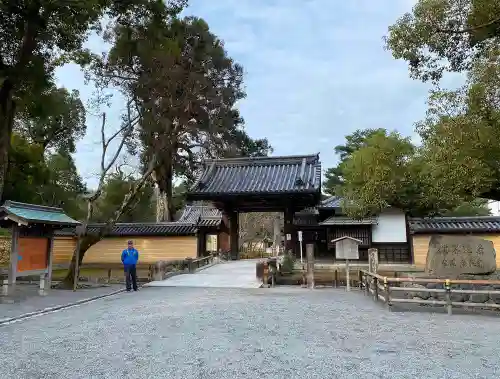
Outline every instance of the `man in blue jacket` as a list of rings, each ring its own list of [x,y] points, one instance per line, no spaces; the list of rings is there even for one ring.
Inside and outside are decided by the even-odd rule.
[[[133,241],[129,240],[128,243],[127,249],[123,250],[121,256],[121,260],[124,266],[124,270],[126,279],[126,290],[130,292],[133,287],[133,291],[137,291],[138,287],[137,286],[137,281],[136,266],[139,256],[138,252],[133,245]]]

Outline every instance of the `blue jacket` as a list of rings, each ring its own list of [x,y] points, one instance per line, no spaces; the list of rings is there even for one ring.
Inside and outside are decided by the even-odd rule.
[[[131,250],[125,249],[123,250],[121,256],[121,260],[125,267],[126,266],[131,266],[136,265],[139,257],[139,253],[138,252],[135,248]]]

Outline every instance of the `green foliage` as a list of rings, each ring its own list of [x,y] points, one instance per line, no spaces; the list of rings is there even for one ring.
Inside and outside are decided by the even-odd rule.
[[[342,166],[345,182],[339,191],[345,200],[344,206],[347,214],[354,217],[362,217],[369,214],[376,214],[389,206],[397,207],[413,214],[427,213],[432,211],[441,204],[435,200],[431,202],[425,195],[427,184],[420,173],[422,169],[422,162],[418,152],[409,139],[401,136],[395,132],[376,133],[366,140],[364,146],[352,154],[350,158]]]
[[[436,187],[449,192],[448,196],[457,199],[468,197],[483,197],[500,200],[500,144],[500,103],[499,99],[500,81],[500,59],[497,50],[491,50],[488,57],[475,62],[464,86],[458,90],[450,91],[435,91],[431,94],[427,116],[418,126],[424,144],[423,148],[428,162],[427,175],[436,183]]]
[[[292,253],[286,253],[283,259],[281,267],[281,271],[287,273],[293,272],[296,259]]]
[[[386,39],[387,47],[396,59],[403,59],[408,62],[411,77],[426,80],[439,81],[445,71],[459,72],[470,69],[475,59],[487,55],[487,50],[499,42],[500,38],[500,2],[488,0],[418,0],[411,13],[407,13],[397,20],[395,24],[389,27],[389,34]]]
[[[12,200],[38,204],[42,203],[41,192],[41,188],[47,184],[49,180],[49,171],[44,163],[43,150],[41,145],[30,144],[25,138],[13,133],[11,144],[10,161],[4,191],[5,198]]]
[[[367,139],[376,134],[385,133],[385,129],[380,128],[378,129],[371,129],[357,130],[353,133],[345,137],[346,141],[344,145],[337,145],[334,150],[339,157],[339,164],[335,167],[330,168],[326,170],[325,175],[326,180],[323,184],[323,188],[326,193],[330,195],[336,195],[338,188],[344,181],[342,173],[342,164],[350,158],[354,152],[360,149],[365,143]]]
[[[45,149],[52,148],[70,153],[74,153],[76,149],[75,145],[76,141],[83,137],[86,131],[86,122],[85,109],[79,97],[79,92],[74,90],[70,92],[64,88],[51,87],[35,98],[26,98],[26,103],[22,104],[21,109],[16,116],[15,125],[15,130],[27,137],[33,143],[42,145]]]
[[[72,157],[65,152],[59,152],[49,155],[45,160],[42,145],[31,143],[23,137],[13,133],[11,147],[10,162],[4,194],[7,199],[17,201],[52,206],[62,206],[69,215],[77,219],[81,219],[85,211],[82,206],[81,196],[86,190],[84,183],[78,173]]]
[[[460,217],[469,216],[491,216],[491,211],[488,205],[488,200],[484,199],[475,199],[469,202],[464,202],[455,208],[449,211],[445,211],[441,214],[444,216]]]
[[[73,158],[66,151],[62,150],[48,156],[46,160],[46,165],[49,172],[49,179],[45,186],[40,188],[40,192],[43,204],[63,207],[66,213],[76,219],[82,220],[86,213],[86,208],[82,196],[87,192],[87,188],[78,172]]]
[[[126,175],[120,172],[111,175],[107,180],[103,189],[103,194],[96,204],[96,211],[92,219],[95,222],[105,222],[110,219],[121,205],[125,196],[136,182],[135,178]],[[151,185],[147,185],[142,188],[135,205],[127,210],[120,218],[120,222],[153,222],[155,218],[154,208],[152,203],[153,189]]]
[[[94,61],[92,73],[106,83],[111,82],[132,98],[140,120],[138,134],[143,162],[149,162],[154,156],[156,167],[153,177],[167,206],[163,215],[165,220],[171,219],[174,213],[172,196],[174,177],[192,181],[196,173],[196,167],[203,158],[245,155],[265,155],[271,150],[267,140],[253,140],[244,132],[242,119],[234,104],[245,96],[243,88],[243,69],[228,56],[222,41],[212,33],[204,20],[194,17],[179,18],[175,15],[159,18],[153,13],[138,17],[131,17],[126,25],[122,23],[116,24],[106,35],[107,41],[113,46],[108,55]]]

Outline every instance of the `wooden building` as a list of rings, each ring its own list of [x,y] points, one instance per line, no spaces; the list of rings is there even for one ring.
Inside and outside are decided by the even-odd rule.
[[[293,220],[294,214],[302,209],[316,206],[321,198],[321,164],[317,155],[269,157],[247,157],[212,160],[203,162],[202,173],[192,188],[188,191],[187,196],[188,201],[208,201],[221,211],[229,227],[229,245],[232,257],[237,260],[239,254],[239,240],[238,236],[239,226],[239,213],[252,212],[282,212],[284,216],[284,222],[285,248],[297,254],[297,230]]]
[[[412,247],[414,254],[414,265],[420,268],[425,268],[429,242],[432,235],[472,235],[492,241],[497,253],[497,267],[500,267],[500,217],[492,216],[478,216],[476,217],[446,217],[424,218],[413,218],[409,220],[409,227],[411,234]]]
[[[348,236],[362,241],[359,247],[360,261],[368,261],[368,248],[377,248],[379,252],[379,262],[384,263],[412,263],[412,257],[407,218],[404,212],[390,208],[376,216],[362,219],[353,219],[346,216],[342,211],[342,198],[333,196],[324,200],[316,207],[305,209],[296,213],[294,219],[297,230],[303,231],[303,244],[311,243],[315,245],[316,254],[318,258],[326,261],[333,260],[335,256],[335,245],[331,241],[344,236]]]
[[[152,264],[161,260],[173,260],[189,258],[195,258],[211,251],[228,248],[228,232],[225,226],[221,212],[208,204],[196,203],[185,207],[178,221],[159,223],[117,223],[108,236],[91,247],[86,253],[83,260],[83,264],[105,264],[120,263],[121,252],[126,248],[128,240],[133,240],[136,247],[140,253],[140,262],[146,264]],[[66,229],[56,232],[54,248],[55,264],[69,264],[76,244],[75,230]],[[90,224],[87,231],[91,234],[96,233],[104,224]]]
[[[41,282],[47,280],[50,287],[54,258],[54,235],[56,230],[66,227],[74,227],[80,223],[68,217],[61,208],[50,207],[11,201],[6,201],[0,208],[0,226],[11,229],[11,242],[8,250],[9,254],[7,274],[9,291],[14,291],[14,286],[18,277],[37,275],[41,275]]]

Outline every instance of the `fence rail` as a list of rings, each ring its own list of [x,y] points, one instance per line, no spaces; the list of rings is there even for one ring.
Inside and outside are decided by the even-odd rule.
[[[193,273],[197,270],[215,262],[216,257],[212,254],[201,258],[165,261],[159,262],[155,264],[141,263],[137,264],[137,273],[139,281],[148,282],[154,280],[161,280],[175,273]],[[100,264],[96,263],[80,265],[79,282],[83,283],[88,282],[108,283],[124,282],[123,265],[116,263],[106,263]],[[40,283],[40,291],[49,289],[48,276],[46,273],[42,276],[38,275],[28,275],[24,277],[18,277],[16,283],[20,284],[31,283]],[[0,271],[0,296],[8,296],[13,288],[12,284],[9,283],[7,269]],[[54,277],[54,272],[69,269],[69,264],[65,265],[54,265],[52,282],[55,283],[59,280]],[[98,276],[94,271],[91,277],[85,277],[85,270],[89,270],[98,271]],[[119,279],[117,280],[117,271]]]
[[[453,301],[452,294],[465,294],[476,295],[476,294],[500,296],[500,290],[468,289],[452,288],[453,285],[465,285],[476,286],[485,285],[500,286],[500,280],[464,280],[411,278],[402,278],[386,277],[360,269],[359,276],[359,286],[361,290],[364,290],[366,295],[372,296],[374,301],[381,301],[389,310],[395,304],[401,303],[425,305],[436,305],[445,307],[449,316],[451,315],[453,307],[471,308],[500,309],[500,304],[465,301],[463,302]],[[444,294],[444,299],[400,298],[393,295],[398,292],[415,293],[440,294]],[[402,283],[407,283],[424,285],[429,284],[436,284],[443,285],[443,288],[411,287],[400,287]]]

